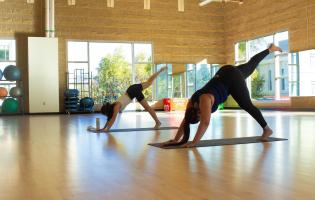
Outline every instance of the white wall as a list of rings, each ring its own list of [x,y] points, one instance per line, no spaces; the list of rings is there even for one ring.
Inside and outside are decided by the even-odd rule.
[[[29,113],[38,113],[59,112],[59,83],[58,60],[58,39],[56,38],[32,37],[28,37],[28,64],[29,86]]]

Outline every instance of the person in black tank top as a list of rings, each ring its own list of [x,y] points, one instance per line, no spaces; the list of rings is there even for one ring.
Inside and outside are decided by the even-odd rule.
[[[228,65],[222,66],[212,79],[202,88],[194,93],[191,97],[187,105],[184,119],[183,120],[174,139],[162,143],[162,146],[177,146],[181,145],[184,147],[192,147],[196,145],[204,134],[210,122],[211,113],[215,112],[217,109],[219,104],[224,102],[230,94],[241,108],[248,112],[260,125],[263,129],[261,140],[266,141],[273,131],[267,124],[261,112],[252,104],[247,86],[246,85],[245,79],[251,75],[261,61],[270,53],[276,51],[282,51],[281,49],[273,44],[271,44],[268,48],[252,57],[247,63],[237,66]],[[189,124],[194,124],[200,122],[194,140],[188,143],[190,132]]]

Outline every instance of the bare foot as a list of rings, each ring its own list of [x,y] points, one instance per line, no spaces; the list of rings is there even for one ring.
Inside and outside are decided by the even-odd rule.
[[[277,51],[282,52],[282,49],[279,47],[273,44],[270,44],[268,48],[269,52],[273,52]]]
[[[154,129],[156,129],[160,128],[161,124],[161,122],[160,122],[156,123],[156,125],[154,127]]]
[[[261,140],[264,141],[268,141],[269,136],[273,134],[273,133],[272,129],[268,126],[266,126],[263,130],[263,135],[262,133]]]

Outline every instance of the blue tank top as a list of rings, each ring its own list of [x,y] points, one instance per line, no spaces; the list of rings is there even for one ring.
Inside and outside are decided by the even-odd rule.
[[[191,97],[191,99],[192,103],[193,103],[197,102],[199,105],[199,97],[203,94],[211,94],[213,95],[215,99],[214,103],[212,107],[212,113],[216,111],[218,108],[219,104],[223,103],[227,98],[229,94],[228,93],[228,88],[220,81],[219,77],[214,77],[203,87],[195,92]]]

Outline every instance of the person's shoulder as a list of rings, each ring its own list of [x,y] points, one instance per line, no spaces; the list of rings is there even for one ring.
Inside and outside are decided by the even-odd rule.
[[[190,99],[194,102],[197,100],[202,93],[201,90],[196,90],[198,91],[195,91],[192,95]]]
[[[113,103],[114,105],[114,109],[120,109],[121,105],[122,106],[121,102],[117,101]]]

